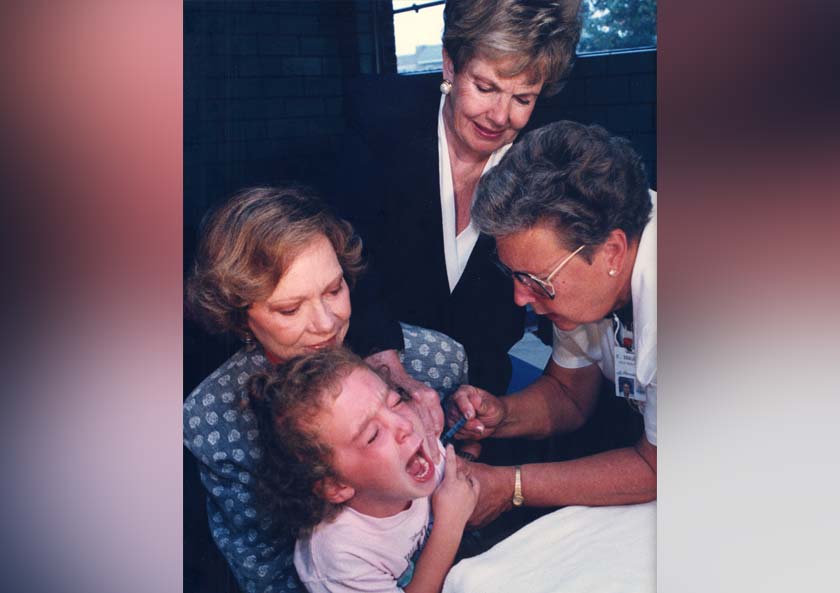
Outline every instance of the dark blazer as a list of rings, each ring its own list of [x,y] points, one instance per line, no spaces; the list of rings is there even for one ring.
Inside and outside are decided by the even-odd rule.
[[[522,337],[524,329],[524,310],[514,304],[512,283],[491,262],[496,243],[490,236],[480,235],[461,278],[451,294],[448,287],[443,242],[439,186],[437,143],[437,117],[439,94],[434,93],[420,101],[419,107],[401,101],[398,106],[400,118],[388,119],[389,112],[381,112],[367,125],[359,125],[347,139],[341,153],[336,182],[331,191],[339,213],[354,224],[364,240],[372,274],[379,277],[382,315],[440,331],[463,343],[468,355],[470,383],[498,394],[504,394],[511,376],[511,366],[507,350]]]

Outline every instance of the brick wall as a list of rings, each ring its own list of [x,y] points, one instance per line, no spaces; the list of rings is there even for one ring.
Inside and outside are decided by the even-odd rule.
[[[377,27],[386,39],[394,37],[390,16],[379,16],[391,3],[380,0],[299,0],[261,1],[187,0],[184,5],[184,161],[185,225],[193,227],[206,209],[245,184],[316,176],[320,158],[333,149],[344,130],[343,107],[343,79],[372,72],[378,68],[394,70],[393,42],[378,47],[373,38]]]
[[[626,137],[643,158],[651,187],[656,187],[656,50],[578,57],[568,83],[556,97],[540,99],[539,112],[535,114],[534,123],[538,124],[559,119],[569,119],[585,123],[596,123],[603,126],[612,133]]]

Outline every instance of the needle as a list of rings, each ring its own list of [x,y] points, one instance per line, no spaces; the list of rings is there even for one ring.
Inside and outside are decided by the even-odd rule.
[[[464,425],[467,421],[466,416],[462,416],[441,438],[441,443],[445,446]]]

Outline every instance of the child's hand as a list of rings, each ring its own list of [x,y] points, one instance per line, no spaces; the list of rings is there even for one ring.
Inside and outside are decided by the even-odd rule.
[[[479,482],[469,474],[468,464],[459,464],[453,447],[450,443],[446,448],[446,461],[444,477],[440,485],[433,495],[432,504],[436,525],[439,521],[455,526],[461,529],[470,517],[477,503],[480,490]]]

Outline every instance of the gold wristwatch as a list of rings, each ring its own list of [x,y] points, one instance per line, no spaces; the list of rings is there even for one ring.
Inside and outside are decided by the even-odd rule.
[[[514,492],[512,500],[512,504],[516,507],[521,507],[524,503],[524,498],[522,494],[521,483],[521,466],[517,465],[515,468],[515,483]]]

